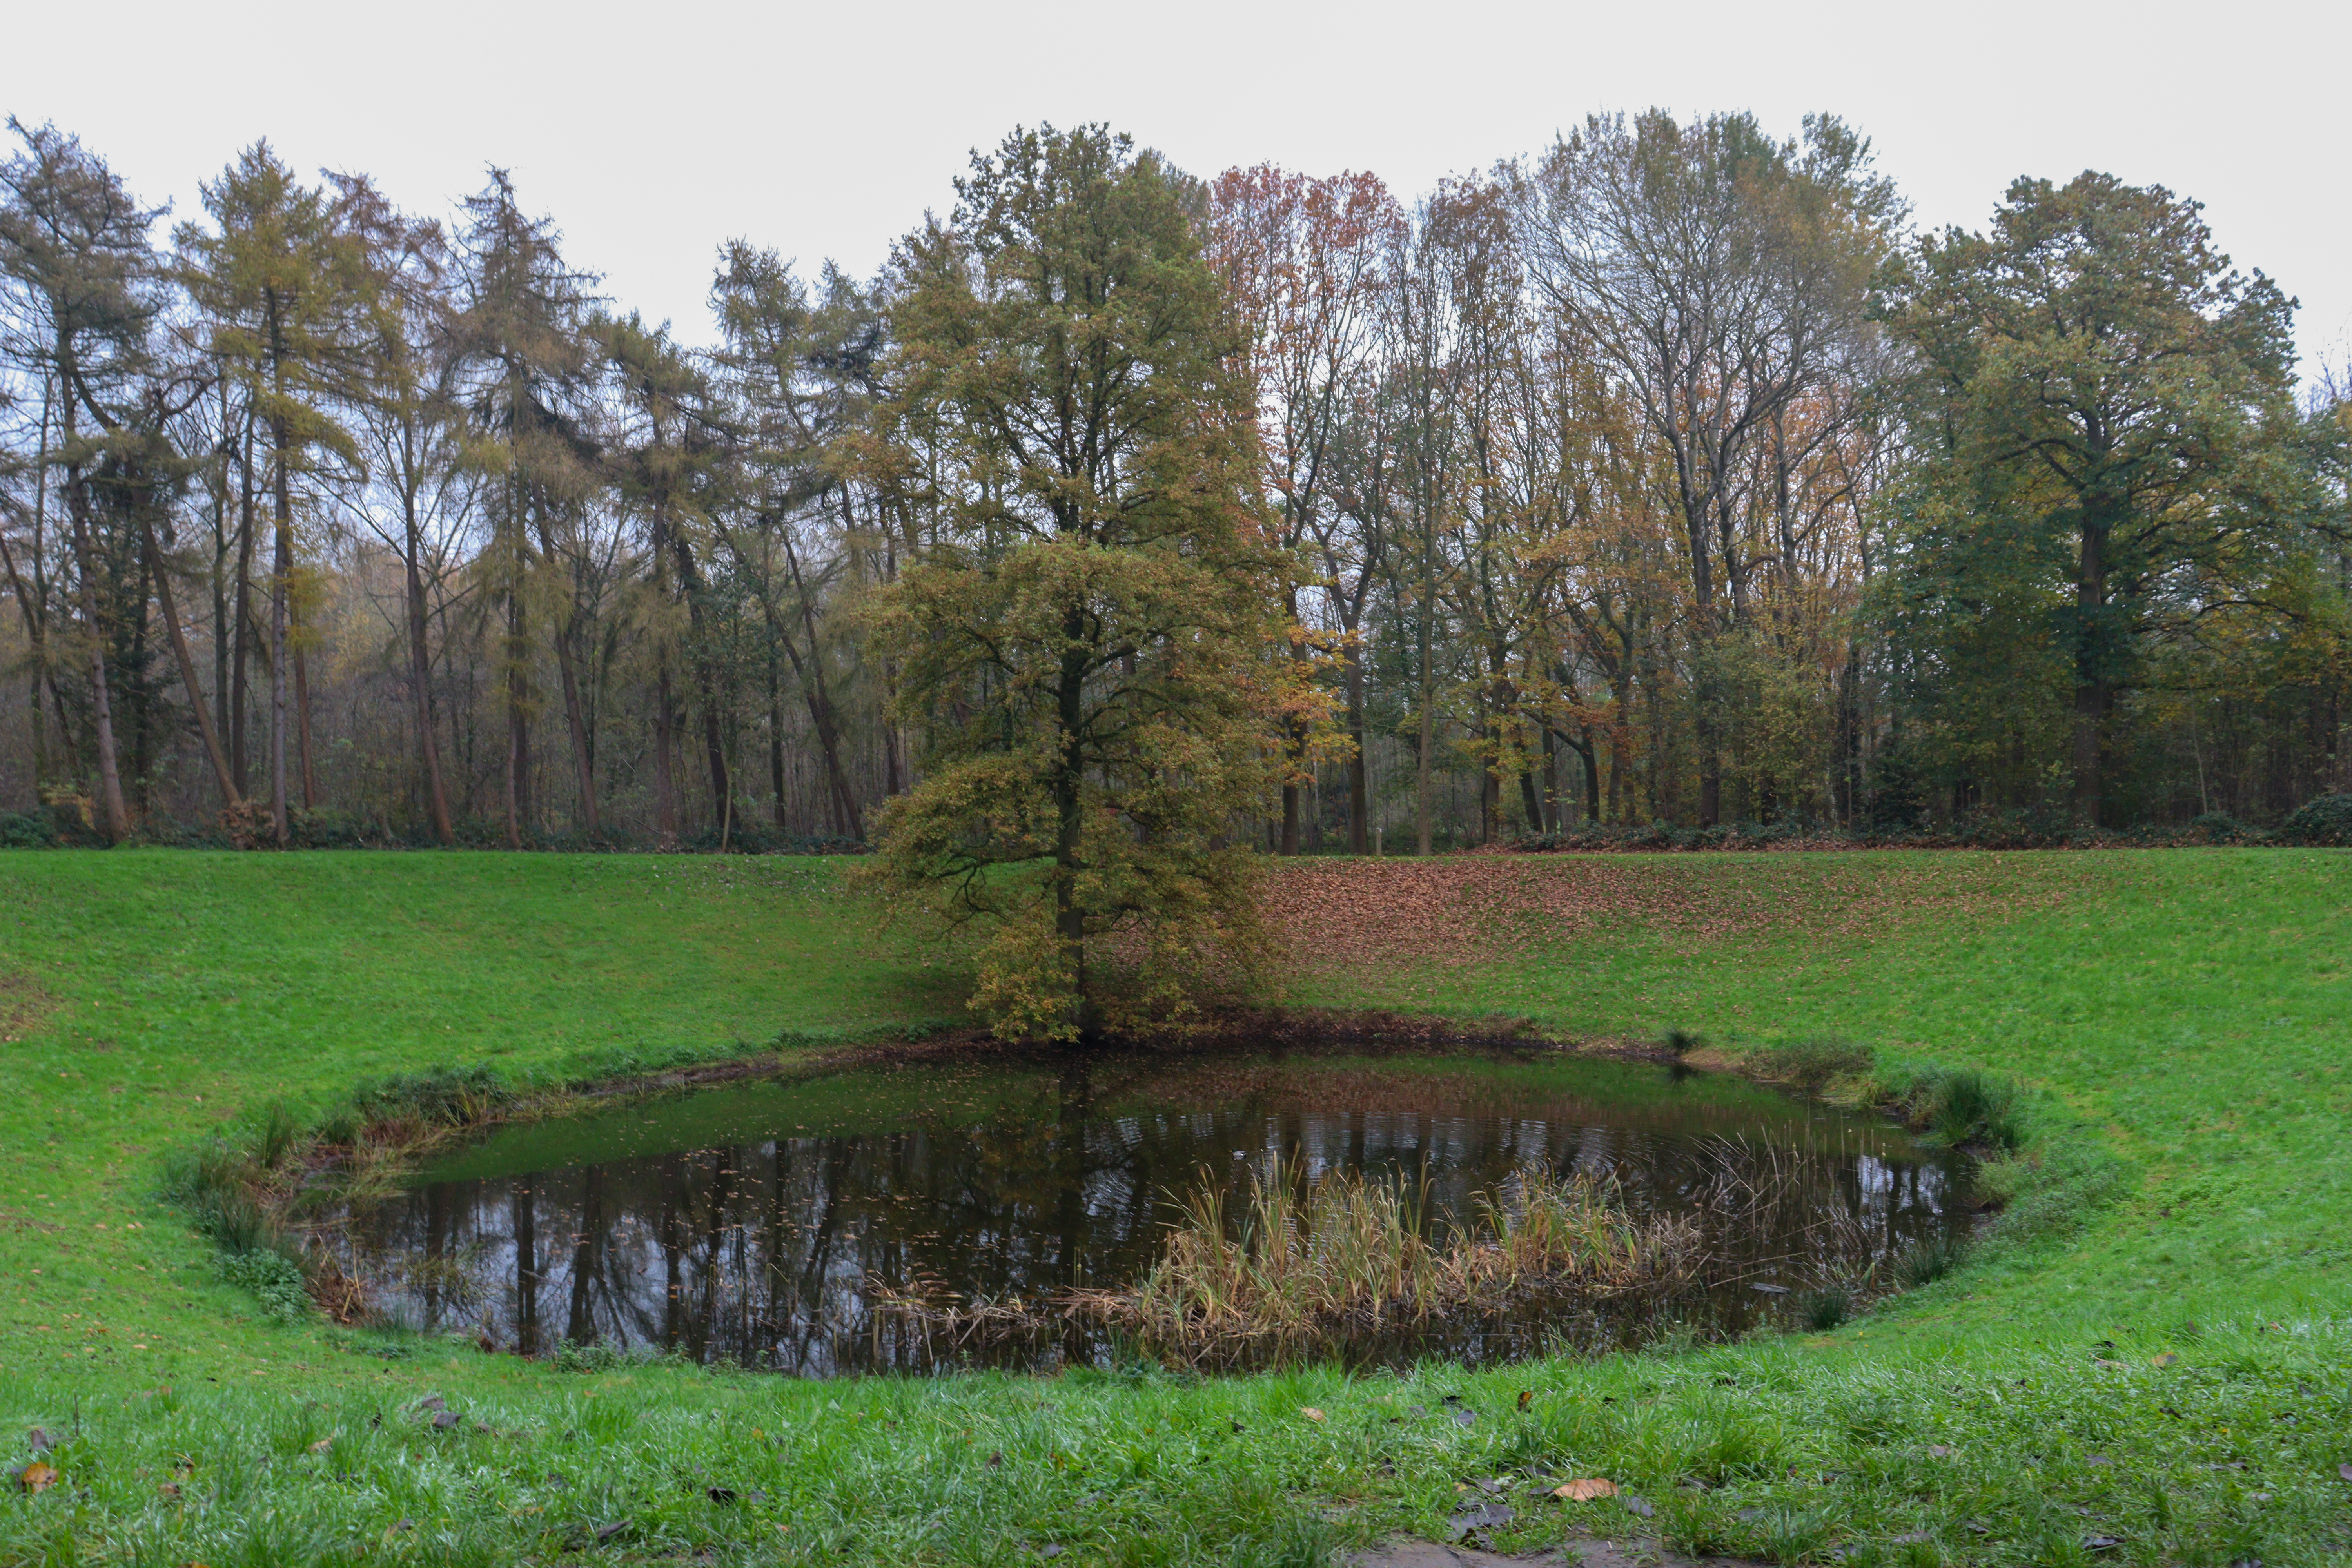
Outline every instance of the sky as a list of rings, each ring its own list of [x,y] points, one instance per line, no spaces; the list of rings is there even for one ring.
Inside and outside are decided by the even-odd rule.
[[[557,221],[572,264],[602,273],[609,301],[709,341],[707,294],[716,247],[741,237],[816,268],[828,257],[862,276],[931,207],[945,212],[969,154],[1020,123],[1108,121],[1198,174],[1269,160],[1312,174],[1368,168],[1407,199],[1441,178],[1538,151],[1595,110],[1753,110],[1773,132],[1794,135],[1807,111],[1834,112],[1868,136],[1925,225],[1982,226],[2011,179],[2099,170],[2199,198],[2222,248],[2297,296],[2305,367],[2352,358],[2352,193],[2341,112],[2352,53],[2352,7],[2342,1],[2086,4],[2075,0],[1641,5],[1180,0],[1168,4],[831,5],[414,2],[391,5],[84,2],[20,11],[0,56],[0,110],[78,133],[149,201],[196,216],[199,184],[259,136],[299,169],[364,171],[410,210],[444,215],[496,164],[510,170],[525,205]]]

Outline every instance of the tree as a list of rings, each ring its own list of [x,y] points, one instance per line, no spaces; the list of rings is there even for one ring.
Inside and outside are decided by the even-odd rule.
[[[1349,847],[1357,855],[1369,848],[1363,748],[1363,673],[1358,633],[1377,554],[1378,531],[1353,530],[1328,493],[1342,428],[1364,386],[1375,349],[1382,261],[1402,233],[1404,217],[1381,181],[1362,173],[1314,180],[1268,165],[1226,171],[1213,185],[1210,256],[1247,333],[1247,368],[1256,391],[1265,487],[1276,504],[1277,547],[1301,560],[1311,547],[1323,572],[1320,583],[1286,581],[1284,591],[1294,660],[1307,666],[1319,650],[1300,601],[1310,588],[1327,599],[1338,625],[1349,739]],[[1307,760],[1311,729],[1306,714],[1294,714],[1288,723],[1287,772],[1282,784],[1281,853],[1299,850],[1300,774]]]
[[[430,525],[463,505],[462,426],[447,243],[438,223],[412,219],[398,212],[364,176],[336,176],[341,223],[362,247],[365,294],[360,320],[367,349],[346,393],[362,432],[374,490],[396,508],[397,526],[379,521],[375,507],[360,508],[370,527],[399,551],[402,567],[402,616],[423,791],[434,836],[445,847],[456,841],[434,710],[427,580]]]
[[[1764,552],[1744,538],[1740,512],[1755,456],[1798,399],[1830,394],[1860,342],[1867,283],[1904,209],[1890,183],[1872,173],[1869,144],[1832,117],[1808,117],[1802,144],[1773,142],[1748,114],[1714,115],[1683,125],[1655,109],[1633,119],[1598,116],[1552,148],[1525,186],[1522,210],[1526,248],[1538,286],[1631,388],[1650,433],[1670,455],[1694,606],[1698,673],[1707,676],[1707,643],[1750,620],[1752,580]],[[1723,703],[1700,691],[1701,821],[1713,825],[1721,815]]]
[[[144,447],[142,433],[124,427],[137,421],[152,364],[148,333],[161,305],[157,265],[147,237],[158,213],[139,207],[103,161],[50,126],[29,130],[12,118],[9,123],[24,145],[0,170],[0,275],[9,289],[9,359],[42,377],[54,390],[58,444],[42,457],[60,468],[83,625],[102,827],[110,842],[120,842],[131,829],[122,787],[107,656],[113,618],[101,591],[103,540],[99,477],[116,446]],[[144,538],[127,542],[143,559]]]
[[[719,529],[730,553],[755,585],[769,645],[771,765],[779,803],[782,795],[781,684],[772,667],[776,650],[789,660],[821,752],[835,833],[863,839],[864,816],[844,770],[842,729],[819,632],[819,599],[795,531],[804,519],[838,540],[835,559],[846,566],[866,552],[847,472],[856,464],[839,448],[851,433],[867,425],[873,399],[872,365],[880,343],[880,321],[846,279],[828,268],[826,307],[813,309],[805,289],[778,257],[738,243],[727,247],[712,289],[726,342],[719,353],[742,424],[737,452],[745,489],[747,525]],[[895,735],[885,728],[887,794],[898,789]],[[895,540],[885,531],[885,554]]]
[[[1890,290],[1885,316],[1916,358],[1909,422],[1925,452],[1916,505],[1934,531],[1915,535],[1909,582],[1967,560],[2023,641],[2050,644],[2071,685],[2071,795],[2078,821],[2095,825],[2102,816],[2102,755],[2116,697],[2138,682],[2155,644],[2203,620],[2258,602],[2294,515],[2292,303],[2261,273],[2242,279],[2214,247],[2198,205],[2159,187],[2137,188],[2089,171],[2060,188],[2042,179],[2016,181],[1985,235],[1954,229],[1923,239]]]
[[[1265,758],[1278,742],[1259,690],[1275,563],[1252,502],[1251,389],[1231,372],[1225,309],[1195,230],[1199,190],[1160,159],[1097,126],[1066,132],[1017,130],[960,181],[953,219],[909,237],[895,259],[899,397],[940,411],[953,479],[938,540],[878,597],[877,640],[899,664],[899,711],[931,731],[926,777],[887,813],[877,876],[952,923],[986,922],[976,1004],[1009,1033],[1081,1038],[1140,1009],[1181,1007],[1180,964],[1244,932],[1249,917],[1244,851],[1221,846],[1233,816],[1263,800]],[[1117,932],[1146,951],[1139,988],[1122,999],[1107,985],[1101,940]]]
[[[688,623],[689,663],[702,720],[714,824],[724,828],[732,794],[723,737],[725,721],[704,562],[709,551],[710,473],[720,455],[708,427],[712,396],[705,374],[663,329],[647,329],[635,314],[622,320],[598,319],[593,330],[613,381],[621,426],[606,463],[625,502],[641,512],[646,531],[647,563],[655,590],[654,650],[656,670],[654,712],[658,833],[669,840],[678,833],[677,794],[674,770],[677,713],[669,671],[677,648],[674,605],[682,601]]]
[[[509,847],[520,847],[534,828],[530,785],[531,646],[528,633],[534,532],[549,566],[557,564],[555,531],[583,502],[594,483],[596,455],[580,406],[593,363],[586,319],[595,278],[573,269],[561,257],[561,236],[549,220],[524,216],[507,170],[492,168],[488,185],[465,203],[467,224],[461,237],[466,301],[456,329],[459,354],[473,374],[473,411],[478,437],[469,447],[470,458],[484,477],[483,500],[492,531],[487,568],[508,620],[501,660],[507,700],[506,829]],[[583,616],[577,595],[567,584],[553,636],[583,829],[593,838],[600,834],[590,742],[579,689],[576,651]]]
[[[289,625],[294,569],[294,486],[296,470],[309,468],[314,452],[355,461],[356,443],[336,416],[335,395],[352,366],[352,318],[362,292],[359,247],[336,223],[333,206],[321,188],[301,185],[264,141],[248,148],[201,193],[215,230],[184,225],[175,237],[185,258],[182,279],[210,324],[210,349],[223,374],[237,384],[269,446],[274,548],[270,591],[270,796],[273,830],[280,844],[288,840],[289,676],[295,676],[294,710],[305,808],[314,805],[316,792],[301,647]]]

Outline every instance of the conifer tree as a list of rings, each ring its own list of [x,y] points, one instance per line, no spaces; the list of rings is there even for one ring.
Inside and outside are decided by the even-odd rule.
[[[316,803],[306,691],[299,681],[303,656],[290,623],[296,561],[295,482],[319,458],[356,461],[356,444],[339,416],[335,395],[353,374],[355,315],[364,293],[361,247],[336,222],[334,206],[321,187],[303,185],[264,140],[245,150],[201,195],[215,226],[183,226],[176,237],[184,258],[182,278],[209,326],[208,347],[223,374],[239,387],[268,445],[273,542],[269,598],[268,773],[272,831],[281,844],[289,839],[289,700],[306,809]]]
[[[457,326],[459,349],[473,372],[473,409],[477,429],[471,458],[486,479],[483,498],[490,526],[487,576],[508,620],[501,660],[507,703],[506,825],[509,846],[520,848],[534,829],[530,769],[530,719],[535,704],[530,679],[532,656],[528,614],[534,532],[547,555],[560,513],[579,505],[593,479],[594,452],[578,409],[592,371],[593,345],[585,328],[595,277],[572,269],[561,254],[561,235],[549,220],[524,216],[507,170],[492,168],[488,185],[464,204],[465,308]],[[599,834],[593,772],[573,658],[578,607],[568,592],[554,631],[584,830],[593,838]]]
[[[153,366],[149,332],[161,305],[157,263],[148,236],[158,213],[140,207],[105,162],[52,127],[28,128],[10,119],[22,147],[0,169],[0,275],[10,297],[5,350],[12,363],[48,380],[55,389],[58,443],[45,457],[58,467],[81,610],[101,827],[110,843],[129,835],[108,663],[111,616],[101,587],[104,519],[95,487],[116,447],[145,445],[135,425]]]

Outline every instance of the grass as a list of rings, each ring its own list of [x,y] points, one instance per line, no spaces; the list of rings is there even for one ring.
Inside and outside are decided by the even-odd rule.
[[[0,1563],[615,1563],[698,1553],[740,1562],[1024,1563],[1307,1563],[1399,1529],[1442,1538],[1463,1500],[1496,1484],[1518,1515],[1491,1532],[1498,1548],[1542,1545],[1575,1526],[1785,1562],[2266,1564],[2352,1562],[2352,1163],[2346,1163],[2352,858],[2335,851],[2213,849],[2059,855],[1921,854],[1623,858],[1602,868],[1624,895],[1593,915],[1562,917],[1568,895],[1508,917],[1493,952],[1395,952],[1307,973],[1291,1001],[1536,1019],[1562,1032],[1653,1042],[1682,1030],[1691,1062],[1794,1047],[1830,1092],[1849,1071],[1816,1047],[1857,1044],[1958,1126],[2030,1134],[2019,1159],[1995,1165],[2011,1219],[1966,1258],[1910,1259],[1918,1287],[1837,1327],[1716,1348],[1359,1376],[1318,1368],[1201,1382],[1147,1371],[808,1384],[656,1363],[569,1370],[430,1340],[275,1322],[260,1289],[216,1278],[214,1249],[158,1199],[166,1161],[234,1122],[246,1143],[345,1102],[362,1081],[488,1066],[504,1085],[551,1084],[953,1016],[949,980],[843,909],[827,863],[437,854],[7,853],[0,862],[0,1021],[12,1091],[0,1109],[0,1441],[23,1466],[38,1426],[57,1484],[0,1498]],[[1549,1499],[1559,1476],[1608,1477],[1652,1511]],[[1530,860],[1527,878],[1591,876],[1578,863]]]

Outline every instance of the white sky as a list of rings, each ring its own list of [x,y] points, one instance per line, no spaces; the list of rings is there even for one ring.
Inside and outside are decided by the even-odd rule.
[[[604,273],[609,297],[701,342],[714,247],[738,235],[815,266],[828,255],[864,275],[929,205],[945,209],[967,153],[1019,122],[1108,121],[1200,174],[1267,159],[1312,174],[1370,168],[1408,199],[1440,176],[1536,150],[1593,109],[1751,110],[1784,135],[1811,109],[1835,111],[1870,136],[1925,223],[1980,226],[2013,175],[2066,178],[2090,165],[2200,198],[2223,248],[2300,297],[2303,353],[2340,363],[2352,336],[2352,185],[2341,109],[2352,75],[2352,7],[2338,0],[2085,4],[2080,0],[1640,5],[1164,0],[1160,4],[831,5],[451,3],[51,3],[17,12],[0,56],[0,110],[79,132],[148,200],[195,214],[197,184],[263,134],[297,167],[365,170],[411,209],[443,213],[496,163],[512,169],[525,205],[557,219],[573,263]]]

